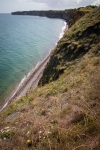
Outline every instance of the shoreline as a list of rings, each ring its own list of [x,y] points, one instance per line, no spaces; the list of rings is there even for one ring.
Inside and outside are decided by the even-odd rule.
[[[23,78],[18,86],[13,92],[13,94],[12,94],[6,99],[4,104],[2,108],[1,106],[0,112],[9,104],[13,101],[18,99],[26,95],[27,94],[29,89],[33,86],[34,88],[37,87],[39,81],[42,75],[43,71],[44,70],[46,65],[48,62],[50,58],[50,54],[51,54],[50,52],[49,55],[42,61],[36,65],[36,67],[31,70],[26,77]]]
[[[40,79],[42,76],[44,70],[48,62],[49,62],[50,56],[53,50],[50,50],[49,54],[47,55],[45,59],[40,62],[38,62],[34,68],[25,76],[24,76],[19,84],[11,94],[5,101],[3,105],[4,106],[1,106],[0,112],[2,112],[4,108],[13,101],[14,101],[26,95],[31,87],[34,89],[38,86],[38,83]],[[62,28],[62,32],[60,33],[58,43],[59,41],[63,36],[66,30],[68,30],[68,26],[66,22],[64,20],[64,26]],[[55,47],[57,44],[56,42]]]

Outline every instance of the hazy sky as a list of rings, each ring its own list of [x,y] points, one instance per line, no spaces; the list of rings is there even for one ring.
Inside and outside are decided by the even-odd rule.
[[[0,0],[0,13],[5,13],[15,11],[30,10],[40,10],[61,9],[75,8],[77,7],[91,5],[100,5],[100,0]]]

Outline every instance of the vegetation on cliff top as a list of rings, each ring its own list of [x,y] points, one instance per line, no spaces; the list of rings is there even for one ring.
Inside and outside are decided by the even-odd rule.
[[[57,18],[64,19],[67,23],[69,27],[71,26],[79,19],[87,13],[88,13],[94,9],[95,8],[97,7],[95,6],[86,6],[88,7],[83,8],[85,7],[78,8],[80,9],[74,9],[58,10],[52,10],[42,11],[44,10],[40,11],[36,10],[32,11],[22,11],[12,12],[12,15],[29,15],[38,16],[45,17],[43,16],[51,18]]]
[[[69,30],[65,32],[64,36],[58,43],[51,55],[51,58],[43,74],[43,76],[39,84],[44,86],[37,87],[33,92],[31,87],[29,94],[17,101],[10,104],[0,115],[0,149],[4,150],[8,150],[12,149],[17,150],[26,150],[30,149],[37,150],[99,150],[100,146],[100,107],[100,98],[99,94],[100,84],[100,24],[100,9],[98,6],[94,11],[87,14],[73,25]]]

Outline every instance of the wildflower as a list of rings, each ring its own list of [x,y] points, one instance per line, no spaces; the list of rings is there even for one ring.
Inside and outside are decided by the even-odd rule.
[[[39,139],[41,139],[41,136],[39,136]]]
[[[4,137],[4,140],[6,140],[6,137]]]
[[[49,131],[46,133],[51,134],[51,132]]]
[[[32,140],[27,140],[27,143],[30,143],[31,141]]]
[[[40,130],[39,133],[40,134],[43,132]]]
[[[27,141],[27,145],[30,146],[32,145],[32,141],[28,139]]]

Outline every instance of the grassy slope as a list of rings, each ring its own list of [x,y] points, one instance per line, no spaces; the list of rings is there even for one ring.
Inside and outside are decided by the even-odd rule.
[[[44,85],[45,84],[57,79],[62,72],[63,74],[64,69],[66,69],[68,62],[74,61],[76,59],[83,56],[84,55],[93,47],[98,43],[99,43],[100,39],[100,28],[99,30],[100,22],[99,20],[100,16],[100,7],[99,9],[95,9],[97,10],[92,12],[93,13],[88,14],[77,22],[66,32],[64,36],[58,43],[57,47],[55,48],[53,53],[52,53],[50,61],[45,70],[42,78],[40,82],[40,84]]]
[[[0,115],[0,149],[5,150],[5,149],[24,150],[30,149],[39,150],[78,150],[99,150],[100,144],[100,129],[99,125],[100,119],[100,102],[99,92],[100,86],[100,59],[99,55],[100,45],[99,41],[100,39],[99,32],[100,34],[100,24],[99,20],[100,16],[100,7],[86,16],[85,16],[74,25],[66,32],[64,36],[59,42],[57,46],[52,54],[51,59],[44,73],[44,75],[40,83],[45,85],[38,88],[33,92],[30,89],[30,94],[13,103],[4,110]],[[29,145],[27,142],[28,138],[30,141]],[[50,68],[53,70],[50,72]],[[49,71],[49,74],[46,73]],[[49,84],[45,84],[49,82]]]

